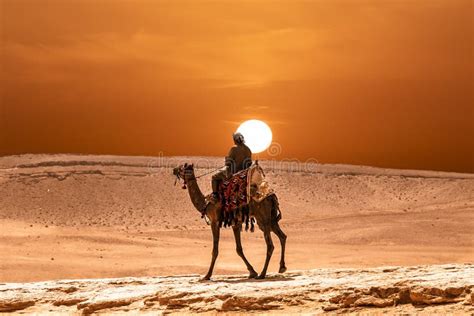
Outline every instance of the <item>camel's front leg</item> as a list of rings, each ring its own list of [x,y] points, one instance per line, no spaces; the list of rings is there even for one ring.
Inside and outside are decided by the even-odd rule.
[[[236,244],[236,251],[238,255],[242,258],[250,274],[249,273],[249,278],[256,278],[258,274],[257,273],[252,266],[248,261],[245,256],[243,250],[241,242],[241,229],[242,225],[240,223],[239,225],[232,226]]]
[[[261,274],[256,278],[261,279],[265,278],[267,269],[274,249],[274,247],[270,233],[270,227],[265,227],[264,230],[264,235],[265,241],[267,245],[267,252],[264,267],[261,273]]]
[[[220,230],[219,223],[214,221],[211,225],[213,239],[212,260],[207,274],[203,278],[203,280],[209,280],[212,275],[216,259],[217,259],[218,253],[219,240]]]

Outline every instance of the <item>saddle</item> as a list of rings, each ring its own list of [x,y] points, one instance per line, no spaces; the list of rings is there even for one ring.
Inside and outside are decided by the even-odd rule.
[[[273,191],[265,180],[265,175],[262,168],[258,164],[258,162],[249,168],[241,171],[235,174],[220,184],[218,193],[222,206],[224,227],[230,226],[233,221],[237,221],[240,214],[242,222],[246,223],[246,231],[248,228],[249,220],[252,227],[251,229],[253,232],[253,219],[250,218],[249,209],[248,205],[252,199],[259,202],[273,193]]]
[[[228,180],[222,181],[219,187],[219,197],[221,201],[224,212],[229,212],[247,205],[249,200],[247,199],[248,193],[247,186],[248,173],[248,169],[244,169],[230,177]]]

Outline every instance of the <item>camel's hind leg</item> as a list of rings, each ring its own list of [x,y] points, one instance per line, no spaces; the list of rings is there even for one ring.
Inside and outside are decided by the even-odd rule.
[[[219,222],[212,222],[211,226],[213,238],[213,239],[212,260],[207,274],[203,278],[203,280],[209,280],[212,275],[216,259],[217,259],[218,254],[218,250],[220,234],[220,229]]]
[[[259,279],[263,279],[265,278],[267,269],[274,249],[274,247],[271,236],[271,228],[269,227],[264,227],[263,232],[264,230],[264,235],[265,241],[267,245],[267,252],[264,267],[261,273],[257,278]]]
[[[242,224],[239,224],[232,227],[235,239],[236,245],[236,250],[237,254],[241,257],[245,264],[250,274],[249,273],[249,278],[256,278],[258,274],[257,273],[252,266],[248,261],[245,256],[243,250],[241,242],[241,232]]]
[[[287,269],[285,263],[285,249],[287,236],[286,235],[281,229],[278,223],[278,222],[272,224],[272,231],[276,234],[280,241],[281,245],[281,257],[280,264],[279,273],[284,273]]]

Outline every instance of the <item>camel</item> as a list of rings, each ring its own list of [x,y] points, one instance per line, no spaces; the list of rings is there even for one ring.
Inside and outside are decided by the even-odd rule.
[[[241,242],[242,221],[240,217],[232,223],[232,227],[236,245],[236,252],[243,260],[249,272],[249,278],[264,279],[266,275],[268,267],[274,248],[271,236],[271,232],[275,233],[279,239],[281,244],[281,255],[279,273],[284,273],[287,269],[285,263],[285,246],[287,237],[278,224],[279,216],[277,197],[273,194],[267,197],[260,202],[251,200],[249,204],[249,213],[256,221],[258,226],[263,232],[267,248],[266,258],[263,269],[259,275],[246,258],[244,254]],[[212,257],[209,269],[207,273],[201,280],[210,280],[218,254],[219,240],[222,216],[222,209],[220,201],[212,202],[207,202],[204,195],[200,189],[194,171],[194,166],[191,164],[184,164],[173,169],[173,174],[179,178],[183,179],[185,184],[183,188],[187,188],[192,202],[195,208],[201,213],[207,215],[211,227],[213,239]]]

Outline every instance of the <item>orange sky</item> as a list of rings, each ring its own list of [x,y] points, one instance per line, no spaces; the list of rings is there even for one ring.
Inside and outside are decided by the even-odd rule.
[[[350,163],[402,168],[448,170],[474,172],[473,53],[473,1],[444,0],[284,1],[210,1],[0,0],[1,44],[0,155],[33,152],[62,152],[143,155],[225,155],[231,143],[231,134],[241,121],[252,118],[262,119],[271,126],[283,152],[276,158],[316,159],[324,163]]]

